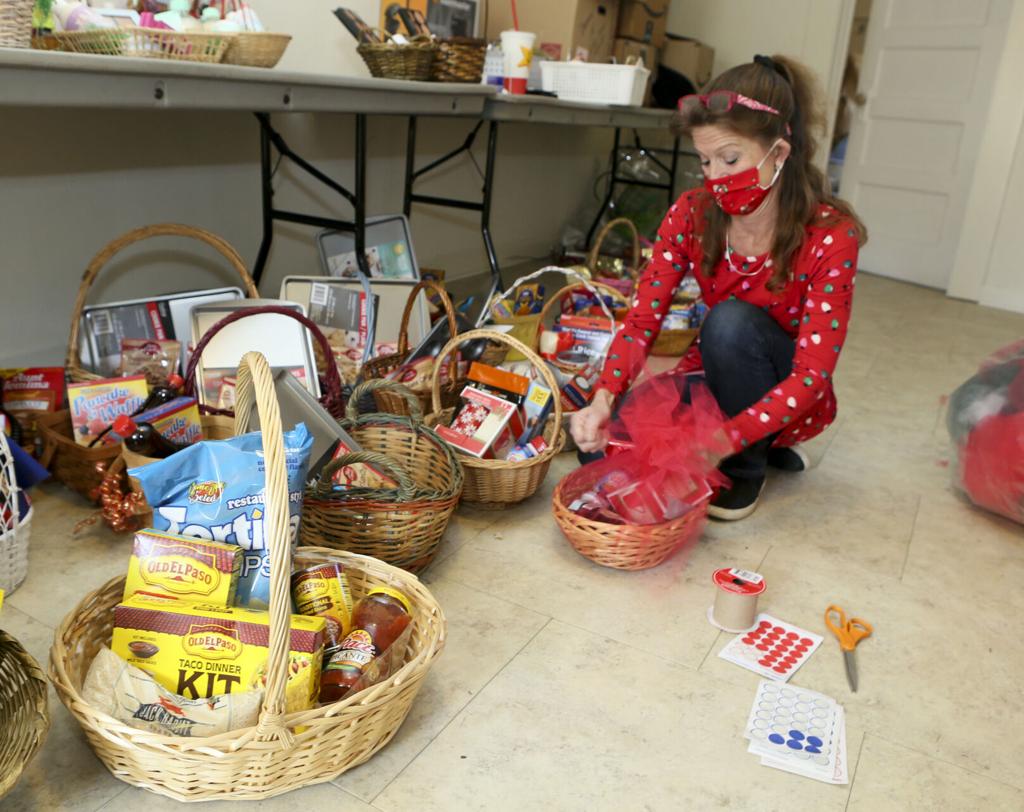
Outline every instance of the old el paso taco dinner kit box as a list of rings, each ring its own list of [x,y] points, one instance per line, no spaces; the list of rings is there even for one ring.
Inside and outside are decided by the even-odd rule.
[[[163,596],[224,607],[234,605],[244,549],[235,545],[145,530],[136,533],[125,585],[124,600],[137,593]]]
[[[148,672],[165,688],[188,699],[208,698],[217,695],[265,688],[267,662],[269,655],[269,612],[238,608],[229,608],[136,594],[116,607],[111,649],[125,661]],[[290,712],[311,707],[318,698],[323,651],[325,622],[323,617],[291,615],[288,678],[286,686],[286,710]]]

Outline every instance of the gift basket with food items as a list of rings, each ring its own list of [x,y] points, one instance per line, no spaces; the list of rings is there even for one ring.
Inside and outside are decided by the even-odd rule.
[[[344,550],[372,556],[415,573],[428,565],[433,559],[464,488],[463,468],[452,447],[424,423],[417,396],[399,384],[379,378],[359,384],[349,401],[345,418],[336,428],[339,438],[328,460],[311,480],[306,492],[304,514],[300,537],[303,544]],[[405,401],[409,417],[384,413],[357,414],[360,401],[384,391]]]
[[[277,393],[281,387],[261,353],[247,353],[238,367],[234,439],[205,440],[128,472],[138,479],[153,513],[153,527],[136,532],[126,572],[86,596],[61,622],[51,653],[50,675],[59,697],[80,724],[97,755],[120,780],[181,800],[261,799],[332,778],[372,756],[389,741],[409,711],[424,676],[444,645],[445,621],[438,603],[414,576],[372,558],[321,548],[296,548],[307,471],[315,446],[313,434],[301,423],[284,432]]]
[[[731,452],[723,427],[725,421],[713,397],[701,383],[675,373],[652,377],[635,387],[609,427],[605,457],[573,471],[558,484],[553,495],[553,511],[559,527],[576,550],[597,564],[630,571],[656,566],[697,541],[706,521],[708,504],[716,487],[727,483],[716,467],[719,460]]]
[[[137,419],[140,412],[177,427],[169,439],[177,443],[199,436],[198,416],[185,401],[177,400],[170,411],[156,415],[150,410],[167,405],[179,394],[182,343],[187,340],[187,313],[196,302],[259,295],[238,253],[224,240],[208,231],[180,224],[160,224],[135,229],[110,242],[90,262],[82,278],[73,311],[65,366],[68,408],[51,409],[62,400],[55,373],[38,380],[44,384],[29,401],[35,410],[40,458],[58,480],[92,501],[100,500],[99,486],[122,449],[121,437],[111,430],[115,419],[124,415]],[[99,273],[125,248],[157,237],[179,237],[207,244],[225,259],[240,279],[241,287],[192,292],[108,306],[87,306],[88,295]]]
[[[443,358],[453,354],[461,342],[484,339],[499,343],[523,355],[531,372],[526,376],[478,362],[471,364],[458,406],[445,408],[442,403],[440,385],[441,368],[436,366],[432,378],[433,413],[425,420],[459,455],[466,477],[462,500],[482,507],[499,509],[520,502],[534,494],[542,481],[554,456],[562,450],[565,440],[561,426],[562,407],[555,378],[548,366],[527,346],[512,336],[485,329],[477,329],[461,335],[447,343],[438,357]]]
[[[36,484],[49,476],[48,472],[22,448],[13,442],[9,442],[4,431],[0,430],[0,602],[4,593],[10,594],[24,581],[28,570],[28,550],[34,509],[27,491]]]

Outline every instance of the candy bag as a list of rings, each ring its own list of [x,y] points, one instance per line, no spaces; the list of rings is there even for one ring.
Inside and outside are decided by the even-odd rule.
[[[128,475],[137,479],[154,514],[154,528],[159,531],[240,545],[245,550],[237,589],[237,605],[257,609],[269,608],[269,555],[264,528],[264,458],[260,431],[225,440],[199,442],[168,457],[128,471]],[[285,460],[288,473],[290,542],[294,547],[299,526],[303,493],[313,437],[300,422],[292,431],[284,433]]]
[[[947,416],[947,426],[956,451],[955,484],[974,504],[1024,524],[1024,340],[1002,349],[986,360],[976,374],[960,386],[951,396]]]

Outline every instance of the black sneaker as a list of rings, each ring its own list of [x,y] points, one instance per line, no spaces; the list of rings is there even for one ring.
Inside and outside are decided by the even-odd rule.
[[[772,467],[784,471],[798,473],[810,469],[810,460],[806,453],[798,446],[788,447],[770,448],[767,454],[767,464]]]
[[[743,519],[752,514],[756,508],[766,481],[765,477],[753,479],[734,479],[732,487],[727,490],[721,490],[708,509],[710,517],[725,521],[735,521]]]

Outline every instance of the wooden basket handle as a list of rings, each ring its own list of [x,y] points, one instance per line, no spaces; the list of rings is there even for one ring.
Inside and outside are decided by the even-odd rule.
[[[626,226],[631,233],[633,246],[633,262],[635,267],[639,267],[642,259],[640,245],[640,237],[637,227],[630,218],[621,217],[611,220],[603,226],[596,237],[587,259],[587,266],[591,271],[596,273],[598,259],[603,242],[613,229],[618,226]],[[635,277],[635,272],[628,275]]]
[[[545,304],[541,314],[541,324],[546,324],[545,320],[556,303],[560,303],[567,295],[575,291],[583,290],[594,296],[604,312],[612,322],[612,331],[614,335],[616,324],[613,315],[598,293],[604,293],[608,294],[618,301],[628,303],[628,299],[619,291],[603,283],[592,281],[580,281],[565,286],[555,293]]]
[[[398,488],[358,488],[353,491],[352,498],[362,501],[373,498],[376,493],[394,502],[396,489],[398,500],[411,501],[416,498],[416,485],[407,472],[391,458],[378,452],[358,451],[344,454],[326,464],[321,471],[314,492],[317,498],[326,499],[339,495],[334,493],[332,480],[335,473],[346,466],[361,463],[369,464],[398,481]]]
[[[357,385],[349,397],[345,413],[345,419],[355,422],[359,416],[359,402],[364,395],[383,390],[392,392],[403,398],[407,402],[410,412],[410,418],[414,426],[422,423],[423,418],[422,409],[419,399],[409,388],[397,382],[384,379],[369,379]]]
[[[425,279],[417,283],[411,291],[406,303],[401,320],[397,352],[398,356],[403,357],[410,351],[408,336],[408,328],[416,298],[420,291],[429,291],[438,295],[441,301],[449,327],[449,333],[453,338],[458,332],[458,327],[455,311],[451,300],[445,288],[433,280]],[[450,365],[449,383],[453,389],[456,383],[457,373],[456,365]]]
[[[270,552],[269,650],[264,697],[254,735],[258,741],[278,741],[288,749],[294,744],[292,733],[283,723],[286,705],[285,694],[287,678],[291,615],[290,577],[291,553],[288,476],[281,420],[271,368],[263,354],[250,352],[243,356],[237,371],[235,422],[235,435],[244,432],[253,409],[257,410],[260,420],[265,477],[264,500],[264,538]]]
[[[474,329],[450,340],[437,356],[438,362],[434,370],[431,381],[432,401],[432,411],[436,414],[441,413],[440,378],[439,372],[441,360],[448,356],[464,342],[477,339],[485,339],[505,345],[519,352],[535,367],[540,371],[545,383],[552,393],[557,431],[561,431],[562,407],[559,388],[556,380],[545,362],[531,349],[514,337],[500,332],[484,329]]]
[[[127,247],[143,240],[164,236],[186,237],[208,244],[224,257],[239,276],[247,296],[251,298],[259,298],[259,293],[255,284],[238,252],[224,239],[206,230],[183,224],[166,223],[146,226],[132,230],[110,242],[94,256],[83,275],[72,314],[70,333],[65,365],[69,369],[77,369],[79,365],[80,322],[90,289],[99,273],[114,256]]]
[[[186,372],[183,394],[187,396],[195,396],[195,372],[203,351],[213,337],[228,325],[244,318],[255,315],[269,313],[287,316],[299,322],[309,330],[324,354],[325,370],[323,389],[320,400],[322,404],[333,417],[338,418],[343,414],[343,396],[341,379],[334,356],[329,343],[318,326],[307,317],[288,307],[281,305],[261,305],[259,306],[239,309],[212,325],[202,337],[192,352]],[[204,413],[215,414],[230,414],[230,411],[204,407]]]

